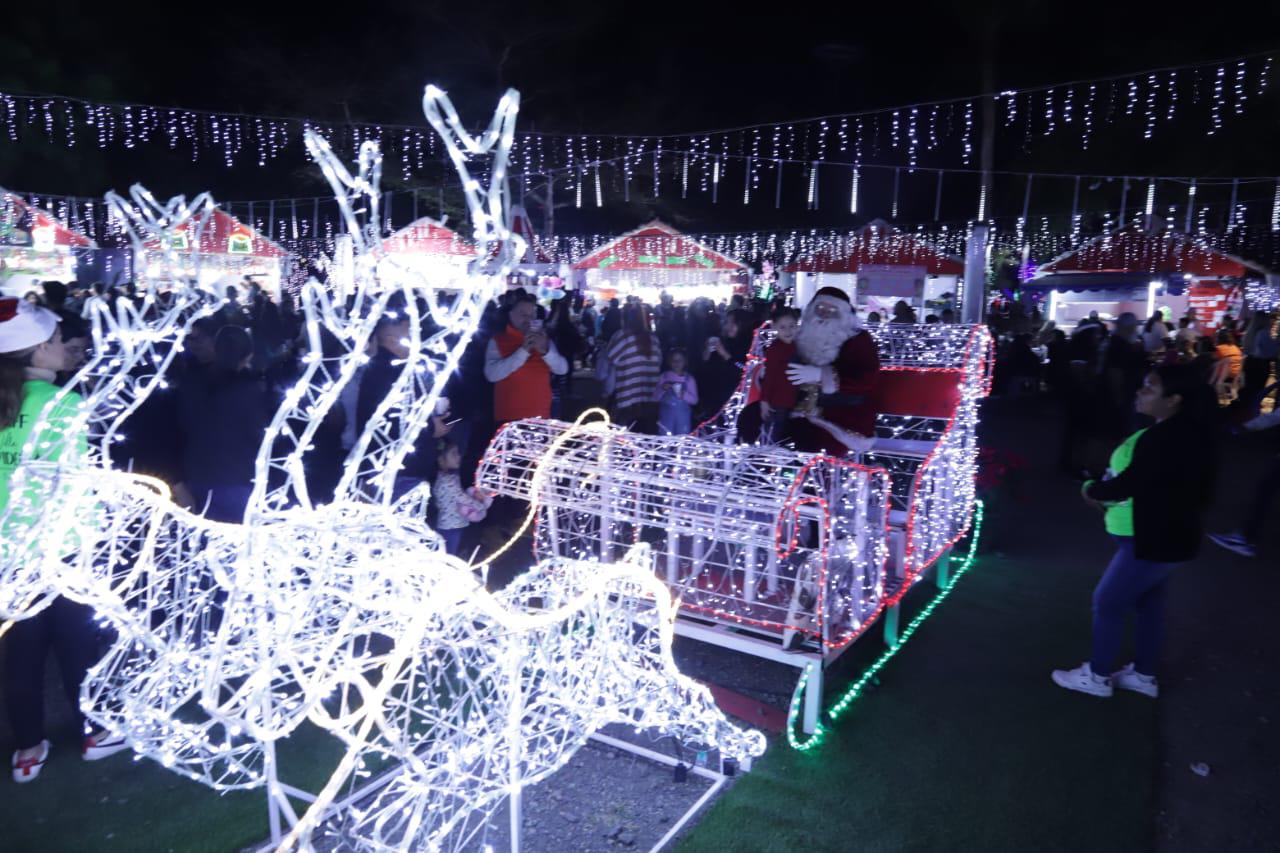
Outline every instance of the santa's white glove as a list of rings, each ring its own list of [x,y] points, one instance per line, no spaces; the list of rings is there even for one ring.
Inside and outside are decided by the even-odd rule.
[[[787,369],[788,378],[793,385],[801,386],[822,383],[822,368],[818,366],[799,364],[790,364]]]

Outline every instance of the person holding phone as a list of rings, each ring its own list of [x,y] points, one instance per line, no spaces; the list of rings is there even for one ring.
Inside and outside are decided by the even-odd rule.
[[[537,305],[533,295],[521,290],[510,307],[505,327],[491,338],[486,347],[484,374],[487,380],[494,384],[494,419],[499,425],[525,418],[550,417],[552,401],[551,376],[568,373],[568,361],[559,353],[537,317]]]

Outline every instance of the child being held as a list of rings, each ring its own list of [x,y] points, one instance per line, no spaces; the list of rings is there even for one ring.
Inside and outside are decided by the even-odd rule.
[[[760,407],[762,443],[777,444],[786,437],[788,419],[798,400],[797,387],[790,382],[786,369],[797,354],[796,342],[800,312],[791,308],[783,308],[776,313],[771,323],[776,333],[775,339],[766,349],[764,355],[764,372],[761,384],[761,398]]]
[[[659,404],[659,435],[684,435],[692,431],[692,409],[698,402],[697,386],[693,376],[687,372],[687,357],[685,351],[677,348],[670,351],[667,358],[668,368],[660,377],[655,392],[655,399]]]
[[[457,444],[448,439],[442,439],[439,444],[438,461],[438,472],[433,488],[433,494],[437,508],[436,530],[444,540],[448,554],[460,556],[463,533],[470,524],[483,520],[493,498],[480,493],[473,487],[463,490],[460,479],[461,451]]]

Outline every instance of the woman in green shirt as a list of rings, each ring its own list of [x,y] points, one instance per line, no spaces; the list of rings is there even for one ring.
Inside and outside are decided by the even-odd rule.
[[[91,608],[59,596],[34,616],[14,623],[5,638],[4,695],[17,747],[10,762],[15,782],[24,783],[36,779],[47,759],[50,746],[44,731],[44,666],[51,649],[58,659],[65,694],[76,712],[84,738],[81,753],[86,760],[95,760],[128,748],[123,738],[103,732],[90,733],[78,707],[81,682],[98,653],[98,631]],[[24,449],[47,404],[60,392],[54,382],[58,372],[73,369],[75,359],[63,343],[57,314],[24,301],[0,298],[0,514],[9,506],[11,479],[22,460]],[[45,436],[50,446],[38,454],[42,459],[56,458],[67,440],[57,428],[81,403],[79,395],[68,393],[48,416]],[[21,524],[24,520],[8,516],[6,524]]]

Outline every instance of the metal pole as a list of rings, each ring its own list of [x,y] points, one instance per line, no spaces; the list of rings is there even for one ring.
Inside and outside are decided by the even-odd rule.
[[[972,228],[967,246],[964,280],[965,284],[961,309],[962,322],[972,324],[981,323],[983,319],[986,277],[986,259],[988,248],[988,226],[979,223]]]

